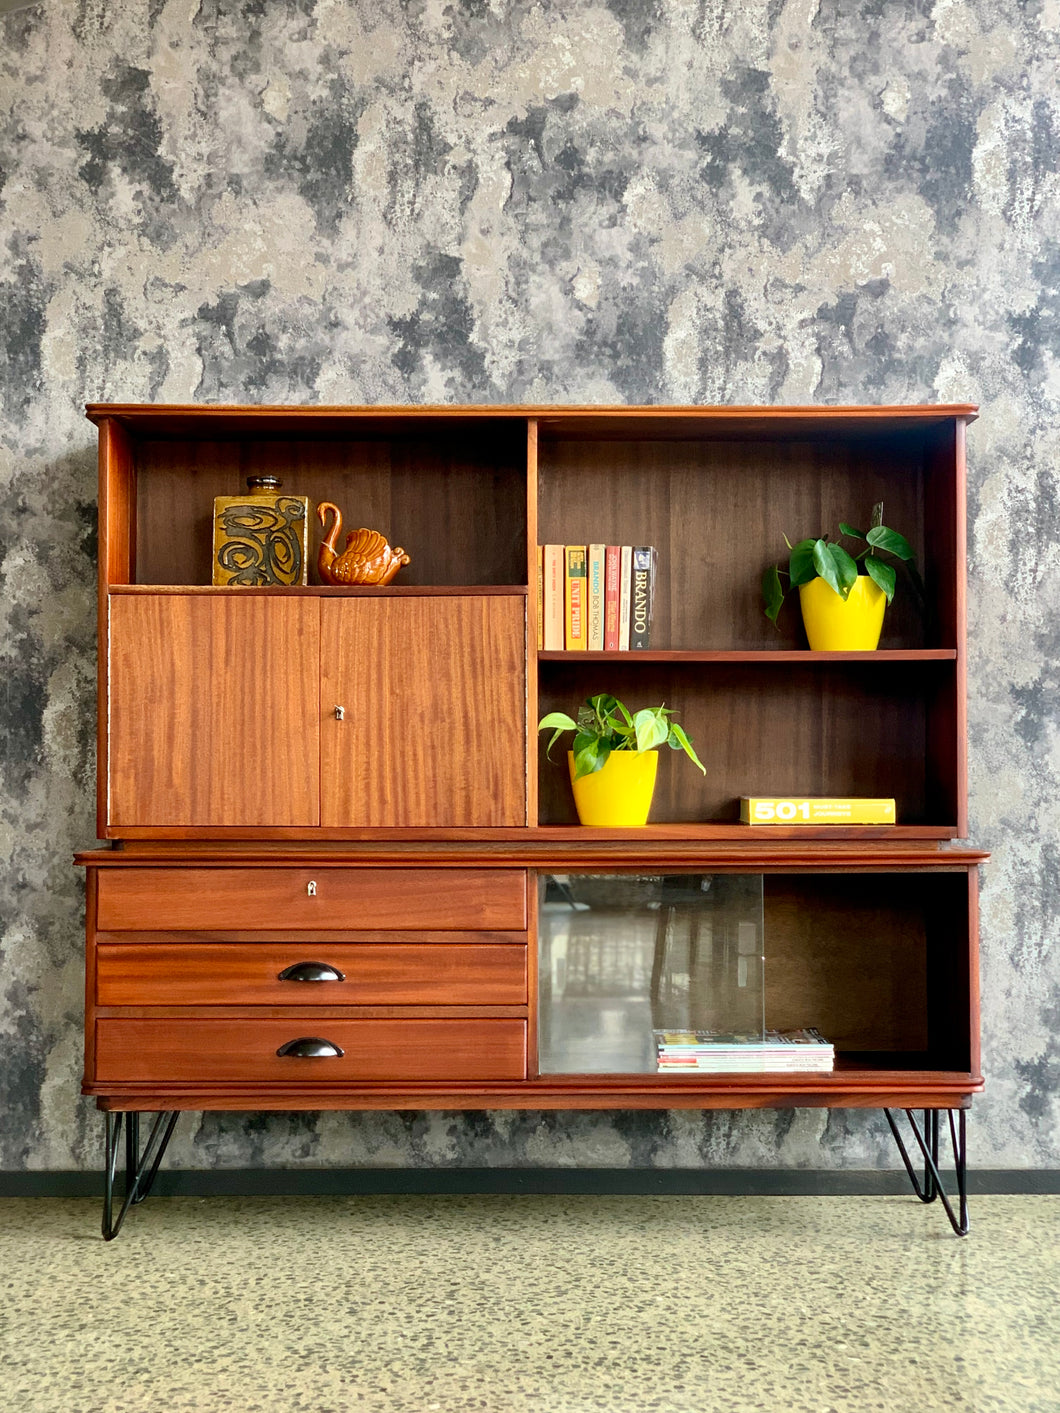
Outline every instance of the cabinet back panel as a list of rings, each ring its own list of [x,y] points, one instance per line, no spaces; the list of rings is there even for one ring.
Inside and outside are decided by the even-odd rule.
[[[840,1051],[920,1054],[927,1067],[967,1069],[970,1063],[969,998],[970,917],[966,874],[765,876],[765,1006],[767,1027],[816,1026]]]
[[[909,887],[905,879],[884,875],[797,878],[765,877],[765,1006],[767,1027],[782,1029],[813,1025],[841,1051],[925,1051],[928,1047],[927,960],[926,925],[919,890]]]
[[[409,553],[412,562],[401,570],[399,583],[411,585],[516,584],[526,583],[526,493],[525,440],[493,439],[477,433],[473,437],[383,441],[143,441],[136,444],[137,500],[136,582],[151,584],[210,584],[211,576],[213,498],[242,492],[248,475],[267,472],[280,475],[288,492],[307,495],[311,502],[310,583],[317,583],[316,558],[323,533],[314,509],[322,500],[338,504],[344,519],[340,548],[348,531],[363,527],[375,529]]]
[[[854,442],[821,437],[811,441],[564,441],[542,439],[539,451],[539,537],[543,543],[654,544],[660,553],[652,644],[658,648],[743,649],[806,647],[796,594],[781,612],[778,632],[763,615],[760,591],[762,572],[772,563],[786,567],[785,533],[792,541],[824,532],[836,536],[840,519],[866,530],[873,504],[883,501],[885,523],[908,537],[927,585],[928,599],[953,578],[952,541],[944,535],[925,555],[925,460],[928,450],[925,432]],[[911,587],[899,569],[899,589],[885,619],[882,647],[955,646],[921,618]],[[952,482],[936,454],[933,466],[935,505],[952,496]]]
[[[632,710],[665,702],[688,732],[706,769],[705,778],[680,752],[661,750],[651,823],[737,822],[740,794],[895,797],[898,824],[953,825],[957,803],[927,770],[927,722],[946,708],[954,664],[848,663],[721,665],[693,663],[676,666],[642,661],[634,651],[627,662],[575,663],[556,661],[541,664],[538,712],[561,711],[573,715],[586,696],[610,690]],[[539,815],[541,824],[577,823],[564,754],[572,737],[557,742],[551,762],[544,757],[549,733],[539,734]]]

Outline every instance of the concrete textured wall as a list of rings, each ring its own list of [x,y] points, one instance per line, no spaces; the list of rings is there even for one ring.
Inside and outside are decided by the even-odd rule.
[[[100,1121],[77,1093],[81,1069],[82,903],[70,853],[93,840],[95,460],[84,400],[331,402],[980,402],[983,416],[970,432],[972,839],[995,852],[982,889],[984,1033],[988,1094],[973,1107],[970,1159],[979,1166],[1060,1167],[1060,962],[1054,945],[1060,896],[1060,665],[1060,437],[1060,179],[1058,175],[1060,0],[621,0],[535,4],[477,0],[50,0],[0,19],[0,508],[4,730],[0,899],[0,1169],[96,1166]],[[172,1160],[181,1165],[492,1164],[883,1166],[895,1161],[879,1115],[804,1111],[775,1114],[209,1116],[182,1124]]]

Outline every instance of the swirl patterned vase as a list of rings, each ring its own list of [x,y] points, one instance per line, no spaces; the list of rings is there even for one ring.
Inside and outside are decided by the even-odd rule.
[[[276,476],[247,477],[248,493],[240,496],[222,496],[214,499],[212,583],[221,586],[289,586],[306,584],[308,567],[308,497],[280,494],[282,483]]]

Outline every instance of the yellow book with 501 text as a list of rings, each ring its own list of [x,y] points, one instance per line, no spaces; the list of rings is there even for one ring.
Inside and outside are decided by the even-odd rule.
[[[806,824],[895,824],[896,815],[894,799],[872,798],[792,797],[741,797],[741,821],[748,824],[779,825]]]

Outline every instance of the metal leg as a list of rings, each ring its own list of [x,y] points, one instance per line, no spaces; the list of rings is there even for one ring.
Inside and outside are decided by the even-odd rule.
[[[943,1185],[939,1168],[939,1110],[925,1110],[922,1130],[912,1110],[904,1110],[924,1161],[924,1178],[922,1186],[890,1110],[884,1112],[916,1195],[924,1203],[932,1203],[937,1197],[941,1202],[951,1225],[957,1236],[967,1235],[970,1226],[968,1217],[966,1171],[966,1118],[964,1109],[958,1110],[956,1124],[953,1110],[946,1110],[957,1186],[958,1210],[956,1215]]]
[[[163,1156],[179,1116],[179,1111],[157,1113],[142,1153],[140,1149],[140,1115],[134,1112],[126,1114],[109,1112],[105,1113],[105,1159],[102,1234],[105,1241],[113,1240],[118,1234],[130,1206],[142,1202],[150,1193]],[[122,1204],[115,1220],[113,1216],[115,1181],[123,1121],[125,1130],[125,1172]]]

